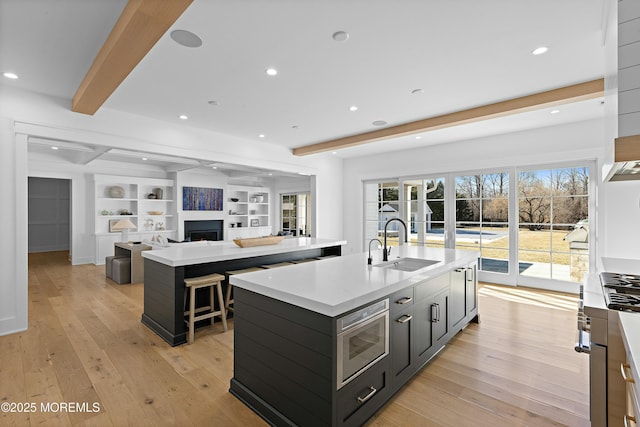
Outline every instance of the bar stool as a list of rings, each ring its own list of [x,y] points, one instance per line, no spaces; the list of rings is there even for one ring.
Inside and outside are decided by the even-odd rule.
[[[225,275],[227,279],[227,286],[224,305],[227,315],[229,311],[233,312],[234,308],[230,306],[235,302],[231,297],[232,287],[233,287],[230,282],[229,277],[233,275],[263,270],[263,268],[259,267],[251,267],[245,269],[226,271]]]
[[[190,290],[190,295],[189,310],[184,313],[189,316],[188,323],[189,332],[188,335],[188,344],[192,344],[194,340],[195,322],[206,319],[215,317],[220,315],[223,325],[224,331],[227,331],[226,314],[223,302],[221,282],[224,280],[224,276],[219,274],[212,274],[204,276],[184,279],[185,286]],[[196,289],[209,287],[210,301],[210,306],[202,307],[196,310],[195,304]],[[220,310],[216,311],[214,309],[215,301],[214,296],[214,287],[216,288]],[[211,310],[207,313],[196,316],[196,312],[206,311],[204,310]]]

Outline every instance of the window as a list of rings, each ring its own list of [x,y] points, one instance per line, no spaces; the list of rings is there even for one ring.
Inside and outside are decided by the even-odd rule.
[[[518,262],[521,275],[553,279],[565,281],[582,282],[584,272],[588,271],[589,174],[587,166],[572,168],[542,169],[523,171],[519,172],[518,195],[518,212],[519,216],[518,237]]]
[[[508,197],[509,193],[509,174],[505,171],[497,173],[461,176],[456,176],[456,223],[455,234],[456,248],[476,250],[481,253],[479,269],[490,272],[509,274],[509,221],[508,217],[509,209]]]
[[[407,205],[406,211],[409,212],[410,242],[420,245],[444,248],[445,246],[445,178],[429,178],[403,181],[404,194],[406,195]]]
[[[365,208],[365,248],[371,239],[382,239],[385,223],[391,218],[400,217],[399,185],[397,181],[391,181],[389,182],[377,182],[365,183],[364,190]],[[389,245],[398,245],[397,230],[402,226],[397,221],[389,225],[388,242]]]
[[[281,212],[282,224],[281,228],[284,234],[291,234],[295,236],[308,236],[310,232],[310,193],[281,194]]]

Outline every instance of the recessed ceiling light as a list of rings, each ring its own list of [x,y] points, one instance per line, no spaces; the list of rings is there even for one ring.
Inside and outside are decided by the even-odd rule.
[[[335,155],[338,153],[336,151],[332,151],[331,154]]]
[[[259,134],[258,137],[261,138],[265,138],[265,135],[263,134]]]
[[[60,148],[56,146],[52,146],[51,149],[53,150],[57,150]]]
[[[333,33],[332,38],[336,41],[341,42],[346,41],[349,37],[349,33],[348,33],[344,31],[338,31]]]
[[[10,79],[18,79],[18,75],[14,73],[10,72],[3,72],[3,76]]]
[[[273,173],[269,172],[268,174],[269,176],[273,176]]]
[[[147,161],[149,159],[147,157],[143,157],[141,158],[143,161]]]
[[[193,48],[200,47],[202,44],[202,40],[198,36],[193,33],[189,31],[183,30],[173,30],[170,35],[173,40],[177,43],[183,46]]]
[[[416,136],[415,139],[419,140],[420,138],[421,140],[421,136]]]
[[[214,170],[217,169],[217,166],[212,166],[212,167]]]
[[[420,94],[424,93],[424,89],[423,89],[417,88],[419,89],[415,89],[411,91],[411,94]]]
[[[185,115],[181,115],[178,117],[182,120],[187,120],[188,118],[189,117]]]
[[[371,123],[374,125],[377,126],[383,126],[387,124],[387,122],[382,120],[377,120]]]
[[[538,55],[546,53],[548,51],[548,47],[544,46],[542,46],[535,49],[531,52],[534,55]]]
[[[557,110],[553,110],[549,113],[552,114],[557,114],[561,111],[559,110],[555,109]]]
[[[354,105],[355,106],[350,106],[349,109],[351,111],[357,111],[358,109],[358,107]]]
[[[274,76],[278,74],[278,71],[274,68],[269,68],[265,70],[266,74],[270,76]]]

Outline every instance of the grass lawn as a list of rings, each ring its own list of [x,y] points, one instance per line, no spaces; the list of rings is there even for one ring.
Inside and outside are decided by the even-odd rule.
[[[549,263],[565,265],[570,265],[570,253],[569,242],[563,240],[569,231],[551,231],[547,230],[533,231],[524,228],[519,230],[519,261]],[[481,250],[479,240],[465,239],[456,243],[456,249],[468,249],[481,251],[482,258],[508,259],[509,241],[508,235],[491,241],[483,242]],[[427,238],[427,245],[442,247],[442,240]],[[483,231],[504,233],[506,228],[497,228],[483,227]],[[398,246],[398,237],[388,237],[388,245]],[[474,230],[479,231],[479,228],[464,228],[469,231]],[[417,243],[416,239],[411,239],[413,243]]]

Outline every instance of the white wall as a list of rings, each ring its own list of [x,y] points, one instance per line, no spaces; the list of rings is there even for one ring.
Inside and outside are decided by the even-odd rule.
[[[241,164],[262,168],[315,175],[317,180],[317,237],[342,237],[342,162],[331,155],[323,155],[299,158],[292,155],[288,149],[270,144],[242,139],[190,127],[186,124],[159,121],[101,108],[94,117],[70,112],[70,100],[54,98],[16,89],[2,81],[0,88],[0,174],[3,184],[0,188],[0,197],[10,208],[2,210],[0,225],[0,256],[3,274],[0,280],[0,335],[27,329],[27,176],[31,169],[35,176],[48,176],[71,179],[80,183],[83,172],[69,165],[67,171],[62,167],[50,175],[47,165],[28,164],[27,135],[89,143],[127,149],[133,148],[163,154],[197,158],[205,160]],[[91,224],[73,224],[76,243],[82,252],[83,234],[91,232]],[[78,188],[72,183],[72,197],[90,199],[88,187]],[[133,176],[131,168],[125,175]],[[112,170],[104,173],[119,174]],[[73,219],[77,217],[74,206]]]
[[[604,233],[600,233],[602,252],[603,256],[622,258],[640,259],[640,181],[621,181],[605,183],[600,187],[601,196],[601,205],[599,211],[604,227]]]
[[[595,120],[587,122],[551,127],[426,147],[417,149],[346,160],[344,164],[345,200],[345,237],[348,242],[347,252],[363,250],[363,180],[383,178],[416,177],[441,173],[474,171],[481,169],[542,164],[575,160],[589,160],[603,157],[604,152],[603,127],[603,120]]]

